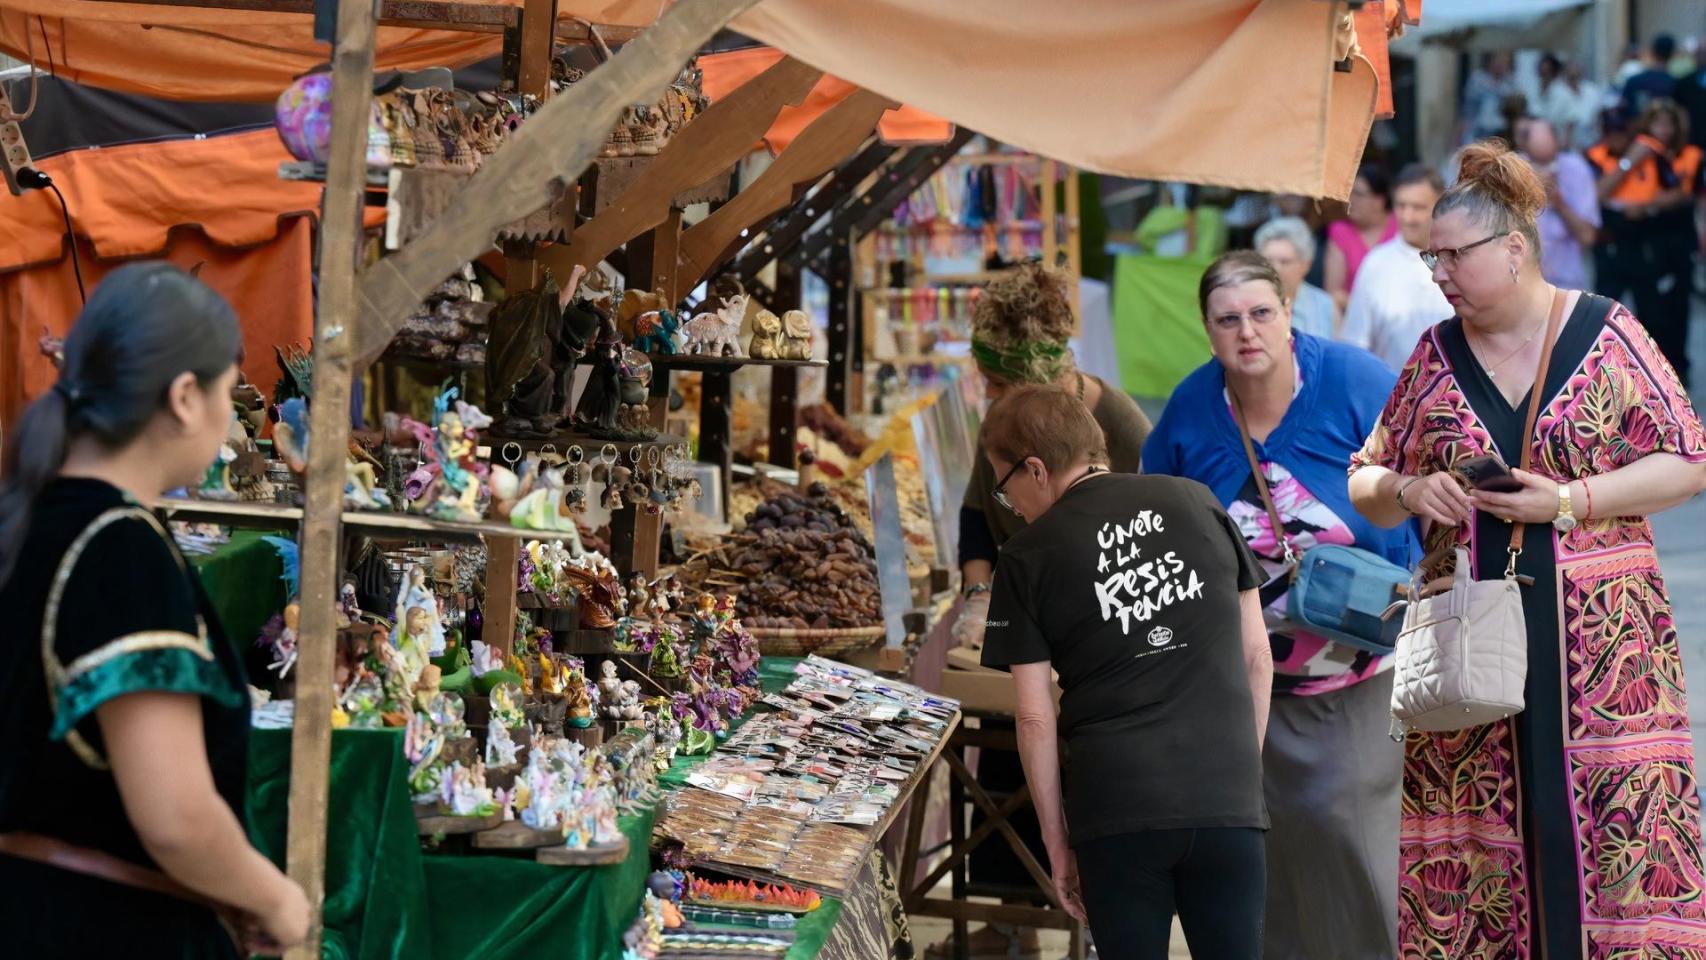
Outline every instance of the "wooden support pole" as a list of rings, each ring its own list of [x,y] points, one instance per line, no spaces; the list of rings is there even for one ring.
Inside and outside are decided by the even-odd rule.
[[[705,41],[758,0],[678,0],[653,26],[563,94],[556,96],[516,131],[498,152],[489,157],[427,233],[363,274],[359,292],[361,320],[353,329],[357,362],[363,366],[379,356],[424,295],[467,261],[487,249],[498,229],[550,205],[556,197],[551,184],[576,179],[595,158],[626,105],[655,97]]]
[[[698,460],[717,465],[721,478],[725,516],[731,499],[732,451],[732,385],[729,372],[725,370],[706,370],[701,375],[701,403]]]
[[[300,617],[288,814],[287,870],[305,891],[314,921],[307,941],[287,954],[288,960],[318,960],[320,954],[334,683],[336,623],[341,525],[349,435],[357,276],[376,27],[376,4],[370,0],[342,0],[338,7],[336,40],[332,56],[333,104],[331,143],[320,240],[319,305],[313,352],[315,370],[304,516],[301,529]]]
[[[522,33],[517,88],[521,93],[535,96],[543,100],[548,98],[550,87],[552,45],[557,16],[557,0],[526,0],[522,15]]]
[[[678,254],[681,235],[682,211],[673,208],[664,221],[653,230],[651,235],[650,264],[646,268],[648,288],[662,291],[666,303],[675,304],[681,295],[677,278]],[[663,517],[636,508],[631,558],[629,570],[643,573],[649,579],[656,579],[662,538]],[[662,430],[666,425],[672,374],[667,367],[654,368],[648,398],[649,422],[653,429]]]
[[[828,366],[826,374],[826,402],[845,417],[853,411],[849,403],[850,387],[864,345],[853,336],[857,328],[854,312],[858,303],[853,290],[854,284],[850,236],[836,237],[830,251],[829,271],[823,278],[829,286],[827,329],[828,335]]]
[[[664,222],[669,217],[674,197],[721,174],[752,150],[784,106],[800,104],[821,76],[821,72],[793,58],[785,58],[710,107],[677,133],[647,168],[602,213],[581,227],[568,245],[559,245],[544,254],[545,261],[556,274],[566,277],[575,265],[593,266],[621,244]]]
[[[771,367],[772,376],[768,433],[768,461],[780,467],[793,468],[797,464],[796,445],[798,418],[798,369],[794,367]],[[776,292],[772,309],[779,313],[800,307],[802,301],[801,278],[798,268],[779,263],[776,278]]]
[[[521,541],[519,537],[493,535],[485,537],[487,556],[485,576],[485,595],[481,609],[482,619],[482,641],[497,650],[507,659],[512,649],[517,617],[518,569]]]

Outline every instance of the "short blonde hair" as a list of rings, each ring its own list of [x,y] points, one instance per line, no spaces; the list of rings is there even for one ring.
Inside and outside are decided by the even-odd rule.
[[[1031,384],[1016,387],[993,404],[983,425],[980,442],[988,457],[1011,465],[1031,456],[1039,459],[1052,474],[1082,462],[1104,466],[1109,462],[1104,432],[1083,402],[1061,386]]]

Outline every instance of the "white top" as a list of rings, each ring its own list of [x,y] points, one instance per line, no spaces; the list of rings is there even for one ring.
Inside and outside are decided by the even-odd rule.
[[[1455,313],[1419,257],[1420,251],[1397,236],[1372,248],[1361,264],[1347,307],[1340,339],[1371,351],[1395,371],[1401,371],[1424,332]]]

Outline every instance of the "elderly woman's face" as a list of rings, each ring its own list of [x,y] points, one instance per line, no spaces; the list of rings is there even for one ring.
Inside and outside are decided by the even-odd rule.
[[[1455,209],[1433,219],[1429,247],[1440,257],[1431,275],[1458,315],[1469,323],[1520,289],[1513,279],[1513,269],[1520,269],[1523,251],[1518,234],[1498,234],[1493,228],[1475,221],[1462,209]]]
[[[1303,257],[1292,241],[1284,239],[1270,239],[1261,248],[1259,252],[1272,264],[1281,278],[1286,291],[1288,300],[1294,301],[1296,294],[1306,275],[1310,265]]]
[[[1252,279],[1218,288],[1209,295],[1205,323],[1213,352],[1222,365],[1230,372],[1248,378],[1259,378],[1284,369],[1284,359],[1290,348],[1291,316],[1289,308],[1282,303],[1279,291],[1267,280]]]

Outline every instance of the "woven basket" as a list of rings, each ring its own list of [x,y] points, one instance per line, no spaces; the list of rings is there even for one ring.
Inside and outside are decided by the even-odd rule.
[[[770,628],[749,628],[749,633],[758,641],[761,655],[798,657],[813,654],[832,657],[864,649],[874,645],[886,636],[886,628],[882,626],[822,629]]]

